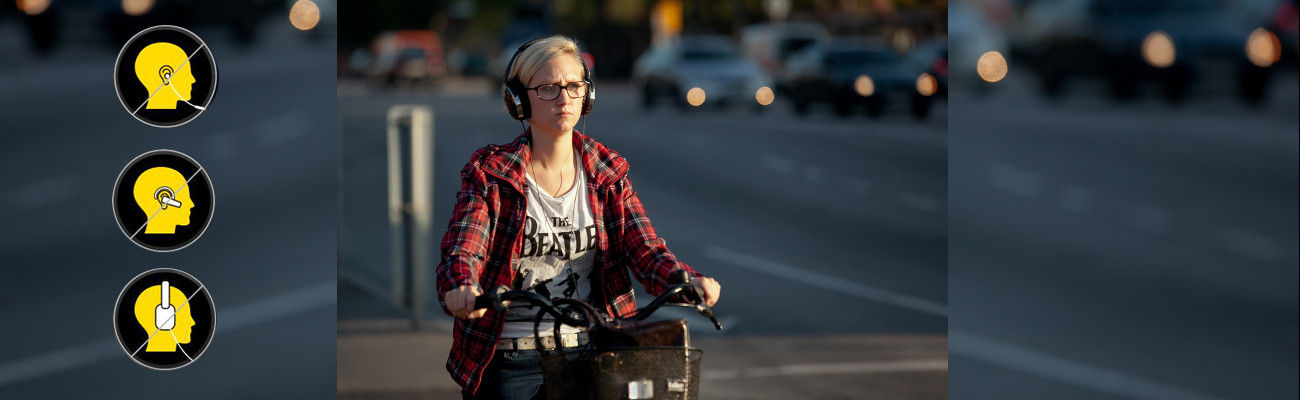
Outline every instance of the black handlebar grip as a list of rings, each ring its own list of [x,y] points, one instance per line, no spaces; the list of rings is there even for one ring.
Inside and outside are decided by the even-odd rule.
[[[674,271],[670,274],[668,282],[673,285],[682,284],[687,284],[691,283],[691,276],[685,269],[679,269]]]
[[[509,290],[505,285],[499,286],[485,293],[475,297],[474,309],[491,309],[495,311],[504,311],[506,308],[501,298],[502,294]]]

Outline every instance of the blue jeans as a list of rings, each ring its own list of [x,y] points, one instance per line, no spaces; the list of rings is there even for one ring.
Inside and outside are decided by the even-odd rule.
[[[521,351],[504,351],[498,352],[483,373],[481,382],[476,394],[471,396],[467,393],[463,393],[463,400],[545,400],[545,394],[542,389],[543,379],[542,369],[540,365],[541,354],[535,350],[523,350]]]

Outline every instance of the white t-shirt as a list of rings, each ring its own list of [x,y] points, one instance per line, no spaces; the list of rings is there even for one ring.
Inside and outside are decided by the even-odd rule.
[[[590,297],[596,235],[595,223],[586,191],[586,177],[577,161],[575,151],[575,181],[570,190],[558,197],[553,197],[540,188],[530,175],[526,174],[528,180],[526,220],[519,261],[513,287],[535,292],[549,299],[560,298],[574,298],[588,301]],[[518,301],[508,309],[501,338],[533,337],[533,320],[538,310]],[[553,335],[554,318],[546,314],[540,326],[542,335]],[[578,328],[562,325],[562,332],[575,332]]]

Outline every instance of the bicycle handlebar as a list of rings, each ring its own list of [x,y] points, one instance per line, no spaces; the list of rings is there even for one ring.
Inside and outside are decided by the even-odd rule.
[[[722,326],[709,307],[705,306],[700,288],[691,283],[690,275],[683,270],[674,272],[668,281],[676,283],[644,307],[639,309],[627,319],[639,321],[644,320],[663,306],[679,306],[694,309],[712,322],[717,330],[722,330]],[[508,301],[524,301],[539,307],[543,311],[555,317],[562,323],[573,326],[588,326],[584,318],[576,318],[559,311],[551,301],[536,293],[519,290],[510,290],[505,286],[499,286],[475,298],[474,309],[485,308],[500,312],[506,310]]]

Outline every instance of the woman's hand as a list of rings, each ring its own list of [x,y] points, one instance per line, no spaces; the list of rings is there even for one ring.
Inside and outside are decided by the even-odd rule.
[[[692,283],[701,289],[704,295],[705,306],[713,307],[717,302],[720,295],[720,285],[716,280],[706,277],[700,277],[700,278],[693,280]]]
[[[488,309],[482,309],[474,310],[475,298],[482,293],[478,287],[471,285],[464,285],[445,293],[444,297],[448,310],[457,318],[477,319],[484,316]]]

